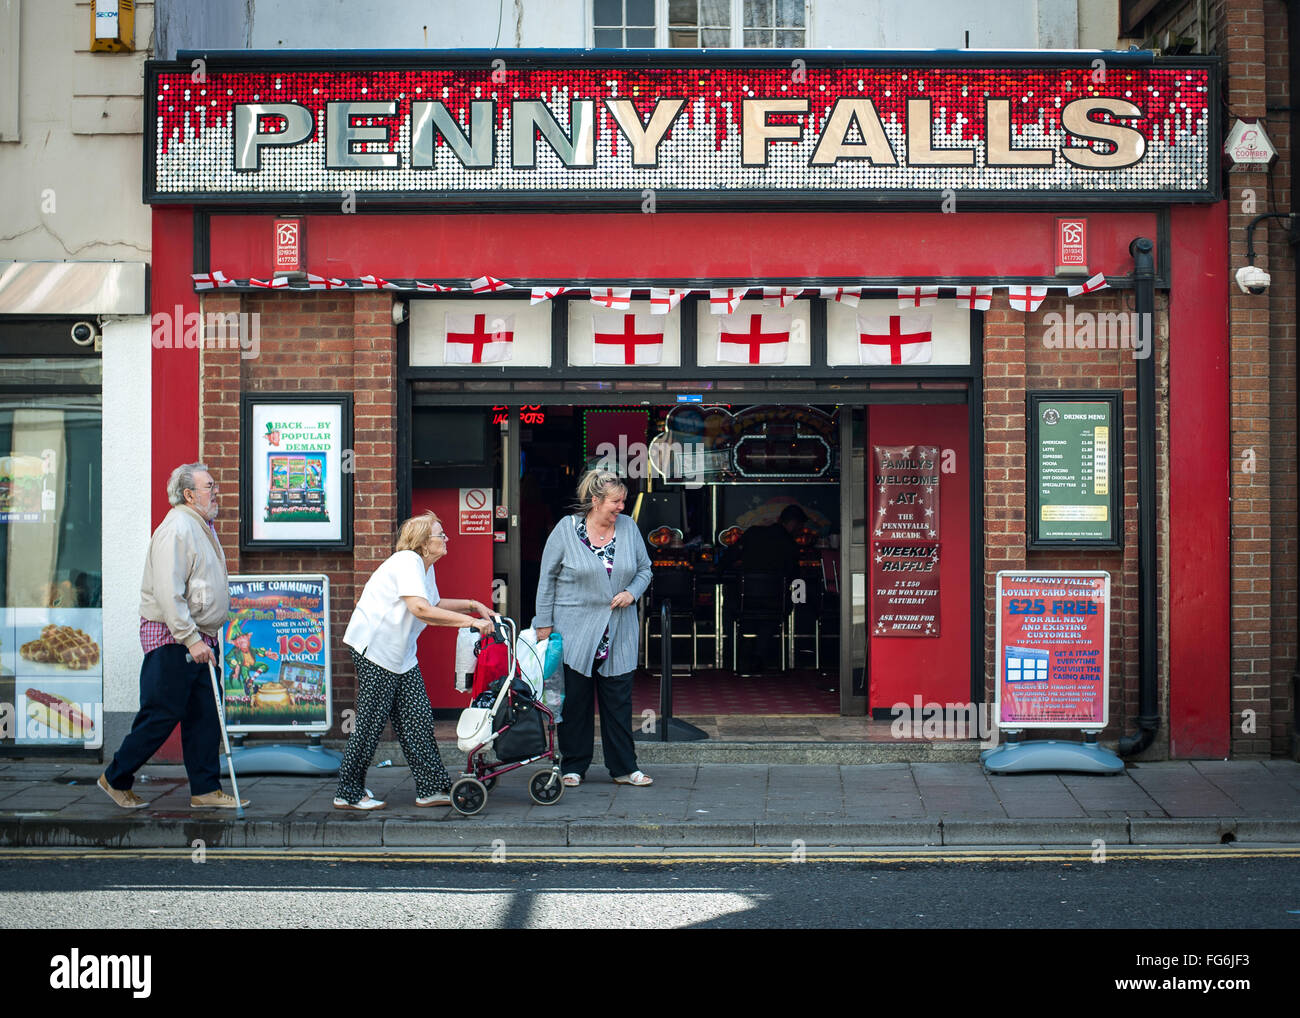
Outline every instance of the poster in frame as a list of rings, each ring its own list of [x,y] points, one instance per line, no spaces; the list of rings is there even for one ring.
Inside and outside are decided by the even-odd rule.
[[[353,540],[353,394],[336,393],[244,393],[241,398],[240,493],[240,550],[275,549],[352,549]]]

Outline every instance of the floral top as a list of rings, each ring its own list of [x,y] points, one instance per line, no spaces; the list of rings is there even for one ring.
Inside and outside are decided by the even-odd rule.
[[[593,546],[589,537],[583,516],[575,514],[574,518],[576,531],[579,540],[594,552],[596,556],[602,560],[608,574],[612,574],[615,551],[616,538],[612,537],[607,544],[599,548]],[[595,656],[595,661],[603,661],[609,654],[609,630],[607,626],[598,644]]]

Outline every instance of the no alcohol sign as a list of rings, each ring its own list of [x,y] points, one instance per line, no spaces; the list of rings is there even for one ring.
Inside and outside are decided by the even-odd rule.
[[[460,488],[459,493],[459,534],[463,536],[468,535],[490,535],[493,528],[493,508],[490,490],[485,488]]]

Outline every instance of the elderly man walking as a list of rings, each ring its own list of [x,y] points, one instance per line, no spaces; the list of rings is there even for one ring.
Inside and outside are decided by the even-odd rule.
[[[183,754],[194,808],[235,808],[237,799],[221,790],[219,763],[220,723],[207,665],[218,660],[220,631],[228,615],[229,601],[225,557],[212,522],[218,513],[217,488],[205,464],[192,462],[174,469],[166,490],[173,507],[153,534],[142,580],[140,638],[145,655],[140,674],[141,707],[130,731],[98,783],[115,803],[128,810],[148,805],[131,790],[135,774],[163,744],[178,723],[181,727]]]

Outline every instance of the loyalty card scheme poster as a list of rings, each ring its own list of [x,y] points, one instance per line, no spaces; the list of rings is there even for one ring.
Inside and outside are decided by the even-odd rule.
[[[1089,730],[1104,728],[1108,719],[1109,574],[1105,572],[1003,572],[997,574],[997,680],[998,725],[1003,728],[1074,727]]]
[[[325,575],[230,576],[230,616],[223,634],[223,687],[228,725],[232,731],[300,730],[325,731],[330,727],[328,579]]]
[[[342,407],[336,404],[259,403],[252,408],[250,432],[244,439],[251,447],[249,461],[252,483],[252,535],[254,540],[287,541],[338,541],[342,535],[342,489],[340,475],[343,464]]]

